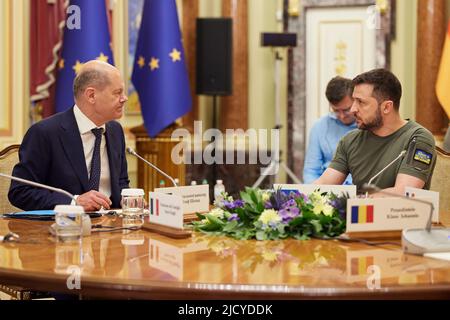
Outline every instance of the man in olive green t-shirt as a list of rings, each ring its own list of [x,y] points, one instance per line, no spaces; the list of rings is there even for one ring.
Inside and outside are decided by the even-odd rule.
[[[318,184],[342,184],[348,174],[352,174],[353,182],[359,189],[390,164],[395,158],[400,158],[370,182],[387,191],[403,195],[406,186],[429,189],[431,179],[435,163],[435,144],[433,136],[427,129],[412,121],[403,120],[400,116],[399,109],[402,90],[400,82],[390,71],[383,69],[376,69],[357,76],[353,81],[354,86],[353,97],[354,101],[350,111],[355,115],[358,128],[350,132],[340,140],[333,159],[329,166],[319,179],[313,183]],[[398,156],[404,149],[406,152],[402,158]]]

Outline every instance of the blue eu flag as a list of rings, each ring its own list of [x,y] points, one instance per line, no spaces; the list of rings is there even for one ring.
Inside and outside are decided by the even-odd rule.
[[[132,80],[139,97],[145,127],[150,137],[154,137],[178,118],[190,111],[192,103],[179,24],[175,0],[145,0],[144,5],[132,76]]]
[[[56,87],[56,93],[55,108],[56,112],[65,111],[74,105],[73,91],[73,81],[83,64],[88,61],[96,59],[107,62],[114,65],[113,56],[110,44],[110,36],[107,16],[107,12],[104,0],[71,0],[66,21],[66,26],[64,30],[63,45],[62,53],[58,68]]]

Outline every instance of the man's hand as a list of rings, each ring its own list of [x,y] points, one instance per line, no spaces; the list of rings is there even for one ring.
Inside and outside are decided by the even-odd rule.
[[[82,206],[83,207],[85,211],[96,211],[100,209],[102,207],[107,210],[109,210],[112,203],[110,199],[106,196],[99,192],[94,190],[90,191],[78,196],[76,201],[78,205]]]

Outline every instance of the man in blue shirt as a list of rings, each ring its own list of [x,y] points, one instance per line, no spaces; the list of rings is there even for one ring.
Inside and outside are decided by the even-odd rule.
[[[326,89],[326,97],[330,104],[330,113],[320,118],[313,126],[310,133],[309,142],[306,154],[303,175],[304,183],[310,183],[319,178],[326,169],[332,159],[338,143],[341,138],[350,131],[356,128],[355,117],[350,111],[353,102],[352,95],[353,89],[352,80],[337,76],[330,80]],[[344,184],[352,184],[350,174]]]

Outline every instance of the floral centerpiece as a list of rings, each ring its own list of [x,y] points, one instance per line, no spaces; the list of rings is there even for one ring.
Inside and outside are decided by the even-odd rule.
[[[345,215],[347,196],[339,197],[332,193],[321,193],[317,191],[307,195],[294,191],[272,190],[265,190],[246,188],[246,190],[240,193],[241,199],[235,200],[224,193],[221,200],[214,203],[214,208],[206,214],[197,214],[200,220],[192,222],[193,230],[214,235],[223,235],[242,240],[252,239],[263,240],[272,240],[290,238],[305,240],[312,237],[325,239],[336,237],[345,231]]]

